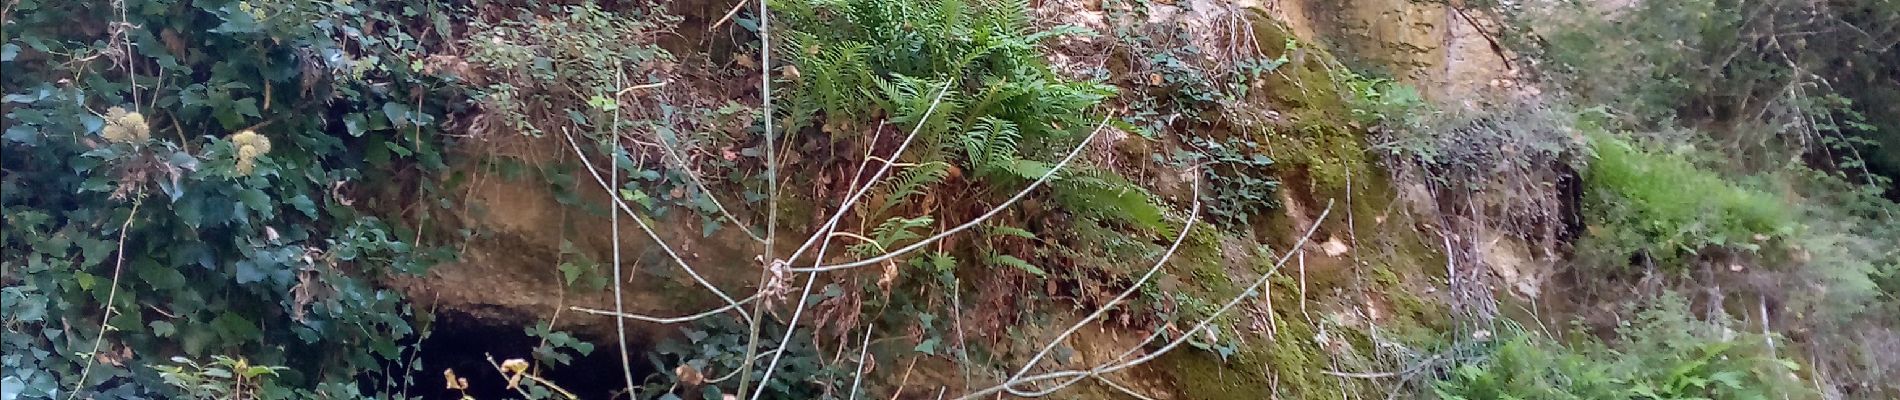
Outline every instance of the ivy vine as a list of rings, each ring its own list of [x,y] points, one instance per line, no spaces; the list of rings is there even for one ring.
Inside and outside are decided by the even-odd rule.
[[[0,218],[0,308],[3,398],[180,398],[207,393],[205,384],[259,398],[360,398],[368,380],[380,382],[393,394],[409,383],[406,371],[384,371],[399,363],[423,313],[375,282],[384,275],[417,273],[448,256],[410,225],[429,223],[420,212],[395,215],[405,205],[442,206],[439,180],[415,178],[444,172],[442,120],[458,110],[418,99],[449,98],[461,88],[450,79],[429,74],[421,56],[452,24],[434,2],[363,0],[127,0],[91,2],[19,0],[7,2],[0,66],[4,66],[4,132],[0,134]],[[250,366],[231,378],[229,365]]]

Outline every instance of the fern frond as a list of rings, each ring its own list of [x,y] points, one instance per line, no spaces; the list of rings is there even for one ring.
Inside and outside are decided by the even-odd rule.
[[[934,223],[934,218],[927,216],[912,218],[894,217],[874,228],[872,237],[883,247],[889,248],[903,241],[921,238],[919,234],[911,230],[916,228],[927,227]]]
[[[922,193],[924,189],[942,182],[948,176],[950,165],[943,162],[930,162],[908,167],[880,188],[880,197],[884,200],[882,206],[873,215],[880,215],[899,204],[903,204],[908,197],[917,194]]]
[[[970,131],[965,133],[963,145],[969,166],[973,169],[987,174],[994,169],[1004,167],[1016,159],[1018,147],[1022,134],[1014,122],[989,116],[982,116],[973,124]]]
[[[1038,277],[1046,277],[1047,273],[1043,270],[1027,261],[1011,255],[996,253],[992,253],[989,258],[990,263],[1016,268],[1022,270]]]
[[[1157,233],[1164,236],[1177,234],[1173,225],[1166,222],[1167,211],[1154,200],[1152,194],[1112,172],[1096,168],[1076,168],[1063,180],[1056,183],[1055,196],[1059,205],[1089,218],[1117,220],[1141,229]]]
[[[1033,240],[1038,239],[1035,234],[1026,230],[1012,226],[1000,225],[992,225],[987,227],[989,236],[1010,236]]]
[[[948,82],[944,80],[898,75],[889,80],[877,80],[876,85],[883,95],[878,104],[890,114],[890,122],[898,126],[907,127],[916,126],[928,111],[939,92]],[[922,136],[930,137],[944,131],[954,115],[959,113],[963,101],[955,89],[945,94],[935,113],[930,113],[930,121],[924,121]]]
[[[848,247],[847,251],[854,255],[865,257],[878,255],[902,242],[922,238],[920,234],[911,230],[922,227],[927,227],[934,223],[934,218],[927,216],[913,218],[893,217],[873,228],[869,237],[871,241],[858,243]]]

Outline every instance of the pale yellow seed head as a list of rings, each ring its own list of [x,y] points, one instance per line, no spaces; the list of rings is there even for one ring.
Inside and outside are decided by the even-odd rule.
[[[119,107],[112,107],[105,113],[106,125],[102,130],[101,134],[106,140],[117,143],[142,143],[149,139],[149,127],[142,114],[131,112]]]
[[[248,175],[254,170],[256,158],[269,153],[271,145],[268,138],[258,134],[251,130],[244,130],[232,135],[229,139],[235,147],[236,169],[239,174]]]

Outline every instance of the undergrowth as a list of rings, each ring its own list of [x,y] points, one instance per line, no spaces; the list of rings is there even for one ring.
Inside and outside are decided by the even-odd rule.
[[[1763,336],[1736,332],[1732,320],[1696,320],[1683,297],[1664,295],[1657,303],[1634,313],[1635,317],[1616,328],[1612,339],[1602,342],[1587,334],[1570,335],[1576,343],[1566,344],[1516,326],[1485,344],[1478,361],[1458,365],[1432,385],[1433,392],[1442,399],[1805,399],[1817,396],[1801,380],[1799,363],[1777,356]]]
[[[1587,236],[1579,247],[1589,255],[1614,264],[1638,256],[1644,257],[1637,264],[1667,269],[1687,267],[1681,257],[1719,247],[1759,252],[1770,240],[1786,237],[1794,227],[1794,216],[1778,196],[1726,179],[1716,172],[1696,165],[1682,154],[1653,149],[1598,133],[1590,139],[1595,157],[1584,175],[1585,192],[1583,206]]]
[[[778,3],[778,16],[788,28],[778,51],[787,57],[789,93],[781,108],[789,141],[815,140],[814,135],[851,144],[859,158],[882,159],[916,128],[914,145],[898,158],[891,182],[883,184],[857,213],[865,232],[882,247],[900,246],[926,235],[898,231],[938,229],[930,221],[964,221],[1048,172],[1071,147],[1096,134],[1102,121],[1095,107],[1116,92],[1110,85],[1065,79],[1052,71],[1038,50],[1039,42],[1056,36],[1094,34],[1069,25],[1041,31],[1031,26],[1026,3],[1005,1],[929,2],[906,0],[863,0],[859,1]],[[1084,277],[1084,273],[1050,268],[1066,259],[1098,252],[1089,248],[1061,249],[1043,245],[1073,243],[1068,235],[1049,233],[1068,229],[1131,232],[1138,237],[1172,232],[1164,217],[1171,212],[1142,189],[1112,171],[1077,162],[1057,173],[1046,192],[1033,196],[1045,205],[1008,213],[992,222],[973,246],[947,249],[937,260],[988,265],[1038,280]]]

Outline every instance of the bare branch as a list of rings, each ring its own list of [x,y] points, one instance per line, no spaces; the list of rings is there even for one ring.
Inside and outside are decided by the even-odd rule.
[[[858,364],[849,395],[848,400],[856,400],[864,373],[864,367],[867,361],[870,338],[875,326],[874,322],[865,328],[864,338],[862,339],[861,350],[858,359]]]
[[[596,315],[600,315],[660,324],[675,324],[689,322],[719,314],[735,309],[741,309],[741,305],[755,301],[760,298],[760,294],[755,293],[751,296],[728,305],[698,313],[680,317],[658,317],[622,312],[580,307],[568,307],[569,310]]]

